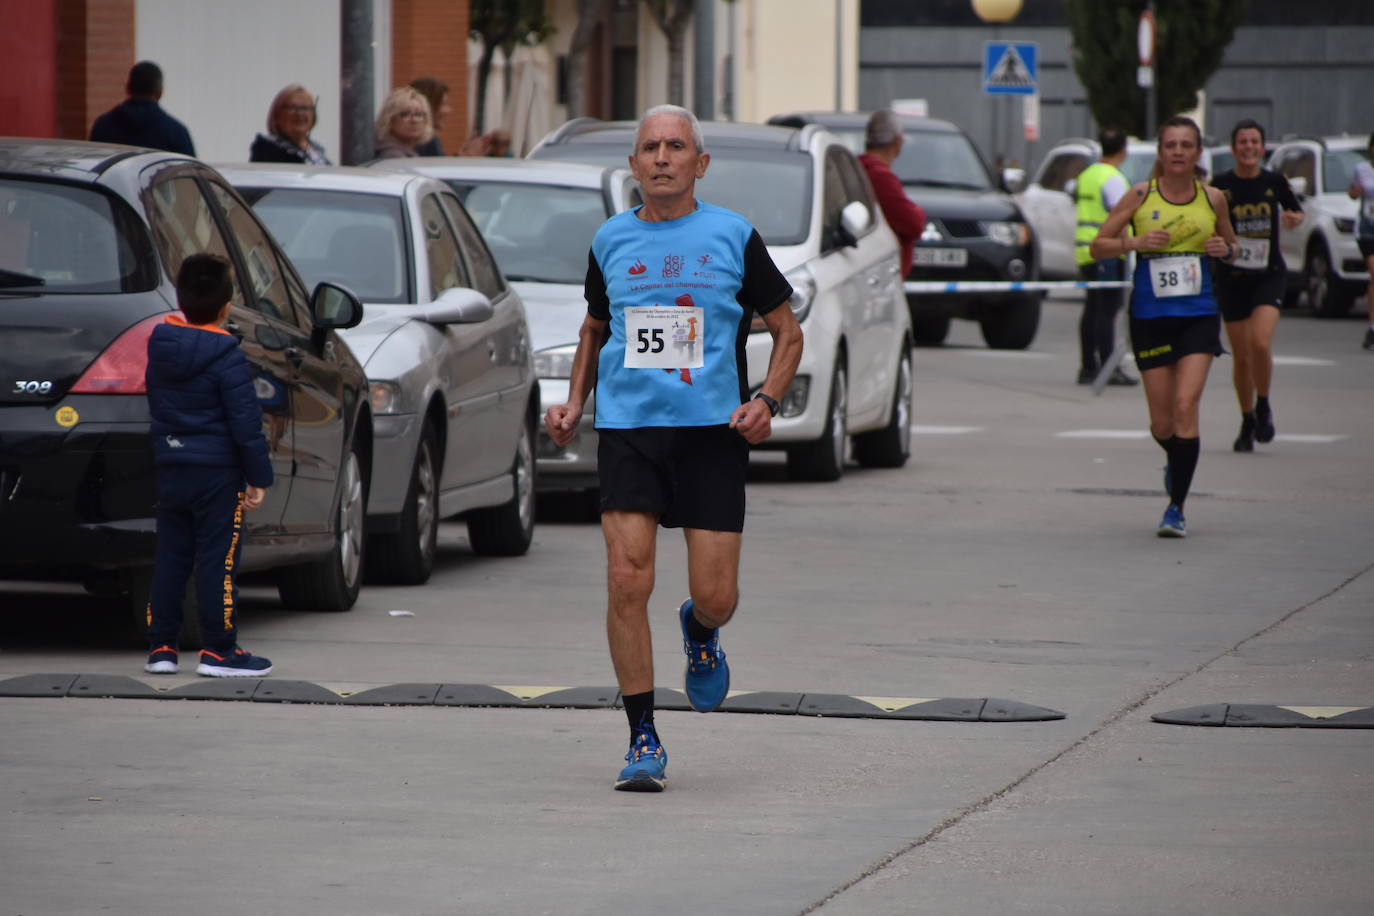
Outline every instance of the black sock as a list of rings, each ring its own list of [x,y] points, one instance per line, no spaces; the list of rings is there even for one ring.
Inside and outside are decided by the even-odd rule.
[[[1185,438],[1176,436],[1169,441],[1169,461],[1172,489],[1170,496],[1171,502],[1181,509],[1188,494],[1200,454],[1200,437]]]
[[[1168,457],[1170,454],[1170,444],[1174,439],[1173,435],[1167,439],[1162,439],[1152,433],[1150,434],[1154,440],[1165,452]]]
[[[642,693],[622,696],[622,700],[629,724],[631,735],[631,742],[641,731],[648,731],[656,735],[656,730],[654,724],[654,692],[652,690]]]
[[[1257,417],[1267,417],[1270,413],[1270,408],[1268,396],[1257,396],[1256,400],[1256,404],[1254,412]]]
[[[686,623],[686,636],[693,641],[702,642],[708,641],[716,635],[716,631],[712,628],[705,627],[699,620],[696,615],[694,608],[692,613],[688,615]]]

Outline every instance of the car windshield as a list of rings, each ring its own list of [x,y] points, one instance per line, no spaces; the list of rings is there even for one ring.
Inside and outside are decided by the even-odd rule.
[[[812,161],[808,153],[775,148],[746,148],[714,145],[708,136],[706,145],[711,157],[706,177],[696,184],[696,198],[741,213],[756,229],[767,245],[797,245],[807,241],[811,217]],[[626,147],[585,144],[551,145],[542,149],[537,157],[623,167],[626,162]]]
[[[539,184],[495,182],[483,183],[456,179],[447,181],[460,198],[486,240],[502,271],[509,280],[582,285],[586,277],[589,251],[595,232],[609,216],[601,193],[598,189],[562,187]]]
[[[991,190],[993,186],[987,170],[977,151],[963,134],[950,132],[907,131],[901,153],[892,165],[892,170],[904,184],[983,190]]]
[[[1356,167],[1359,163],[1369,161],[1368,150],[1358,148],[1328,150],[1324,159],[1323,172],[1323,186],[1328,193],[1343,193],[1353,182]]]
[[[156,256],[145,228],[128,204],[94,189],[52,182],[5,178],[0,180],[0,290],[40,290],[45,293],[119,293],[152,290],[159,283]]]
[[[1147,180],[1158,157],[1156,149],[1152,147],[1144,150],[1129,151],[1126,158],[1119,168],[1131,185]]]
[[[411,302],[404,244],[402,201],[391,196],[335,191],[238,187],[241,192],[284,249],[310,288],[322,280],[344,285],[366,303],[391,304]]]

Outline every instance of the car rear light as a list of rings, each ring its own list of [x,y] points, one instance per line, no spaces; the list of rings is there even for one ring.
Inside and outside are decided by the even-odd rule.
[[[71,389],[69,393],[116,394],[146,394],[145,376],[148,340],[154,328],[166,319],[163,313],[142,320],[125,331],[109,345],[87,369]]]

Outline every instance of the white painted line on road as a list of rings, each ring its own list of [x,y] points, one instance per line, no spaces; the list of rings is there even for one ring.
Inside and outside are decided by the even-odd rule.
[[[976,426],[949,426],[927,425],[912,425],[911,430],[912,435],[959,435],[982,431],[984,427]]]
[[[1296,356],[1287,356],[1275,355],[1273,358],[1273,365],[1298,366],[1320,366],[1327,367],[1337,365],[1336,361],[1332,360],[1316,358]]]
[[[1024,359],[1048,359],[1055,358],[1054,354],[1042,352],[1023,350],[977,349],[965,351],[972,354],[997,358]]]
[[[1080,439],[1106,439],[1127,440],[1144,439],[1149,437],[1148,430],[1133,429],[1129,430],[1111,429],[1079,429],[1055,433],[1055,438]]]
[[[1275,437],[1276,441],[1302,443],[1329,444],[1346,439],[1347,435],[1339,434],[1277,434]]]

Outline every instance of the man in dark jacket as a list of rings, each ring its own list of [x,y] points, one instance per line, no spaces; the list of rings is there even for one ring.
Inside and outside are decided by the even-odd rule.
[[[195,152],[189,132],[185,126],[162,109],[159,104],[163,89],[163,76],[159,65],[149,61],[141,61],[131,68],[126,86],[127,99],[109,111],[97,117],[91,129],[90,140],[157,149],[194,156]]]
[[[865,129],[865,152],[858,157],[867,172],[884,216],[898,238],[901,246],[901,268],[903,280],[907,277],[912,267],[914,244],[922,236],[927,220],[924,210],[907,195],[901,182],[890,168],[902,150],[904,139],[902,128],[897,115],[888,109],[875,112],[869,119]]]
[[[149,657],[144,669],[151,673],[176,673],[183,596],[193,568],[204,646],[196,673],[213,677],[262,676],[272,673],[271,661],[238,648],[236,627],[237,575],[243,535],[243,514],[259,507],[274,478],[251,370],[235,338],[222,328],[230,309],[233,270],[226,259],[209,253],[186,257],[177,274],[177,296],[183,315],[173,314],[149,336],[146,381],[158,491],[156,563],[148,612]]]

